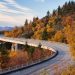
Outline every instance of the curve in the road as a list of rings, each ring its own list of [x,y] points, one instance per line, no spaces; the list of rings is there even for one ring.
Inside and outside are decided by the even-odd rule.
[[[34,44],[38,45],[40,42],[43,46],[47,46],[49,48],[53,48],[53,49],[58,51],[59,52],[57,56],[54,58],[43,63],[41,63],[35,66],[25,69],[19,70],[19,71],[8,74],[9,75],[40,75],[42,69],[44,69],[48,70],[49,74],[50,75],[54,75],[55,70],[53,69],[56,67],[53,67],[57,65],[60,69],[61,71],[61,69],[67,67],[70,63],[71,65],[73,61],[72,60],[69,50],[69,46],[68,45],[55,42],[51,42],[45,41],[41,40],[43,41],[39,40],[37,40],[31,39],[32,40],[29,39],[26,41],[30,44]]]

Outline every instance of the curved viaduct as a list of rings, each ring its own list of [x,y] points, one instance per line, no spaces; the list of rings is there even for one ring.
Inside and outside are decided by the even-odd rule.
[[[74,63],[74,62],[71,57],[69,49],[69,46],[65,44],[54,42],[50,42],[42,40],[27,39],[19,38],[12,38],[4,37],[0,37],[0,40],[10,42],[22,44],[26,44],[25,43],[27,40],[28,44],[32,45],[36,45],[35,46],[39,44],[40,43],[45,47],[49,48],[53,48],[53,49],[58,51],[58,55],[52,59],[42,63],[36,65],[25,69],[19,70],[15,72],[10,73],[7,75],[40,75],[43,70],[45,69],[47,71],[48,75],[54,75],[54,74],[57,68],[58,71],[58,68],[61,72],[61,69],[65,68],[70,64]]]

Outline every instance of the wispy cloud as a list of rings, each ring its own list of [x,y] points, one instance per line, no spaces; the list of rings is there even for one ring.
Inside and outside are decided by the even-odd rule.
[[[21,6],[18,4],[17,4],[15,0],[3,0],[6,2],[17,9],[19,9],[21,11],[31,11],[31,9],[26,7]]]
[[[15,22],[16,24],[16,21],[13,17],[2,14],[0,14],[0,22],[7,22],[12,23],[10,22],[14,23]]]
[[[34,11],[32,9],[25,7],[21,6],[18,4],[17,4],[16,0],[3,0],[3,2],[0,2],[0,22],[5,22],[11,24],[18,25],[22,25],[24,23],[25,19],[32,20],[32,19],[35,15],[34,16]]]
[[[40,2],[45,2],[47,0],[34,0]]]

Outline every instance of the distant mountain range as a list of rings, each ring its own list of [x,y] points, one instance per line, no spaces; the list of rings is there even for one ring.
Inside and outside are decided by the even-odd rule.
[[[10,31],[15,27],[0,27],[0,31]]]

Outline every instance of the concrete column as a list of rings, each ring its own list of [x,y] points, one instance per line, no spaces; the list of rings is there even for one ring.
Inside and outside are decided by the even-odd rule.
[[[11,49],[11,51],[17,51],[18,49],[18,44],[12,44]]]
[[[18,44],[15,44],[15,51],[19,50],[18,49]]]
[[[11,49],[11,51],[14,51],[14,44],[12,44]]]

